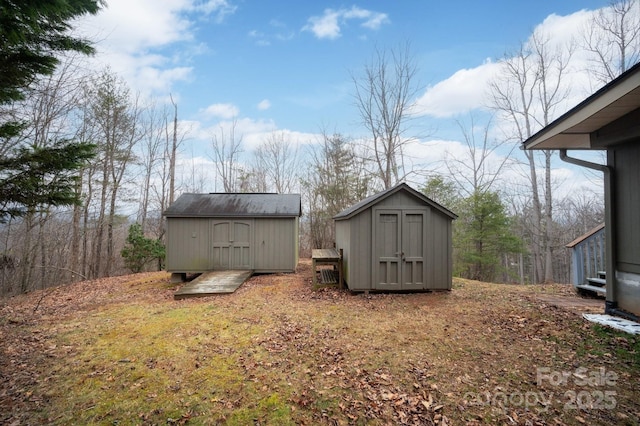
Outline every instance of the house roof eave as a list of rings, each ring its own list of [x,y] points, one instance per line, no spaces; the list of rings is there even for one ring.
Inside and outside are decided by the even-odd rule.
[[[591,142],[591,135],[603,127],[640,107],[640,62],[600,89],[573,108],[523,142],[522,148],[530,150],[535,149],[602,149],[602,147],[594,147]]]

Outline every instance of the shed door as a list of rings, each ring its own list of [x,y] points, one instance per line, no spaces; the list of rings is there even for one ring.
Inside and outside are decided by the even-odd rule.
[[[424,289],[425,263],[424,231],[425,231],[426,212],[419,210],[381,210],[375,212],[374,246],[375,282],[374,288],[380,290],[401,290]]]
[[[212,265],[214,269],[252,269],[251,254],[251,243],[252,225],[251,221],[214,221],[212,232]]]

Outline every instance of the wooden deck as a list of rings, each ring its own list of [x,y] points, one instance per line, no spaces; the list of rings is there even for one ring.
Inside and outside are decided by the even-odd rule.
[[[232,293],[244,283],[253,273],[253,271],[239,270],[224,270],[222,271],[212,271],[204,273],[190,282],[185,284],[174,293],[174,299],[178,300],[181,299],[195,297],[204,297],[208,296]]]

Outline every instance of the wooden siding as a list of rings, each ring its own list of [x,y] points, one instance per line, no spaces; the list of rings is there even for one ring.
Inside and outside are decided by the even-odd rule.
[[[257,272],[285,272],[294,271],[296,267],[298,259],[298,251],[297,218],[267,218],[265,219],[255,219],[254,242],[254,270]]]
[[[172,272],[203,272],[209,270],[211,261],[210,240],[210,219],[202,218],[167,218],[167,243],[166,270]]]
[[[429,258],[431,262],[429,266],[429,284],[427,288],[432,289],[450,289],[452,284],[452,273],[453,269],[452,262],[452,243],[451,239],[452,231],[452,225],[451,220],[438,212],[432,211],[430,215],[429,232],[429,249],[431,254]]]
[[[166,271],[171,272],[206,272],[217,268],[226,269],[252,269],[256,272],[294,272],[299,260],[299,225],[298,218],[226,218],[222,219],[208,218],[198,218],[168,217],[167,222],[167,256]],[[233,227],[238,228],[234,234],[229,233]],[[214,234],[222,241],[214,241]],[[234,241],[221,244],[225,239]],[[237,242],[235,233],[239,233]]]
[[[351,250],[350,222],[346,220],[344,221],[336,221],[335,224],[336,248],[338,249],[343,248],[343,274],[345,283],[348,283],[351,278],[352,272],[350,266]]]
[[[371,289],[372,276],[371,259],[372,242],[371,227],[371,209],[368,209],[348,220],[336,222],[336,249],[343,249],[343,255],[345,258],[346,266],[345,280],[350,290],[360,291]]]
[[[406,241],[411,252],[422,252],[424,259],[424,267],[419,271],[415,271],[416,265],[412,266],[411,276],[406,286],[407,291],[417,286],[416,282],[422,280],[421,290],[451,289],[452,263],[451,218],[409,193],[405,191],[399,191],[380,201],[350,218],[336,221],[336,248],[343,249],[343,257],[345,280],[350,290],[355,291],[375,290],[377,277],[380,273],[375,249],[383,242],[375,241],[377,232],[374,221],[375,212],[394,212],[402,218],[410,217],[414,214],[424,215],[424,219],[419,227],[423,231],[421,236],[411,234],[411,240]],[[418,225],[408,223],[404,226],[415,227]],[[405,267],[403,274],[409,274]],[[405,233],[404,238],[408,238]]]

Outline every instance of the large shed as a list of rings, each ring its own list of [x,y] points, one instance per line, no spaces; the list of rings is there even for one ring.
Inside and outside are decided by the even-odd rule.
[[[301,196],[296,194],[250,193],[222,193],[200,194],[187,193],[180,196],[164,213],[167,220],[167,242],[166,271],[174,273],[194,273],[215,270],[251,270],[258,273],[273,272],[293,272],[298,264],[299,256],[299,218],[301,214]]]
[[[336,249],[343,249],[343,265],[345,281],[351,291],[374,291],[379,290],[394,291],[444,290],[452,288],[452,222],[457,216],[449,210],[404,183],[400,184],[365,199],[335,216],[336,236]]]

